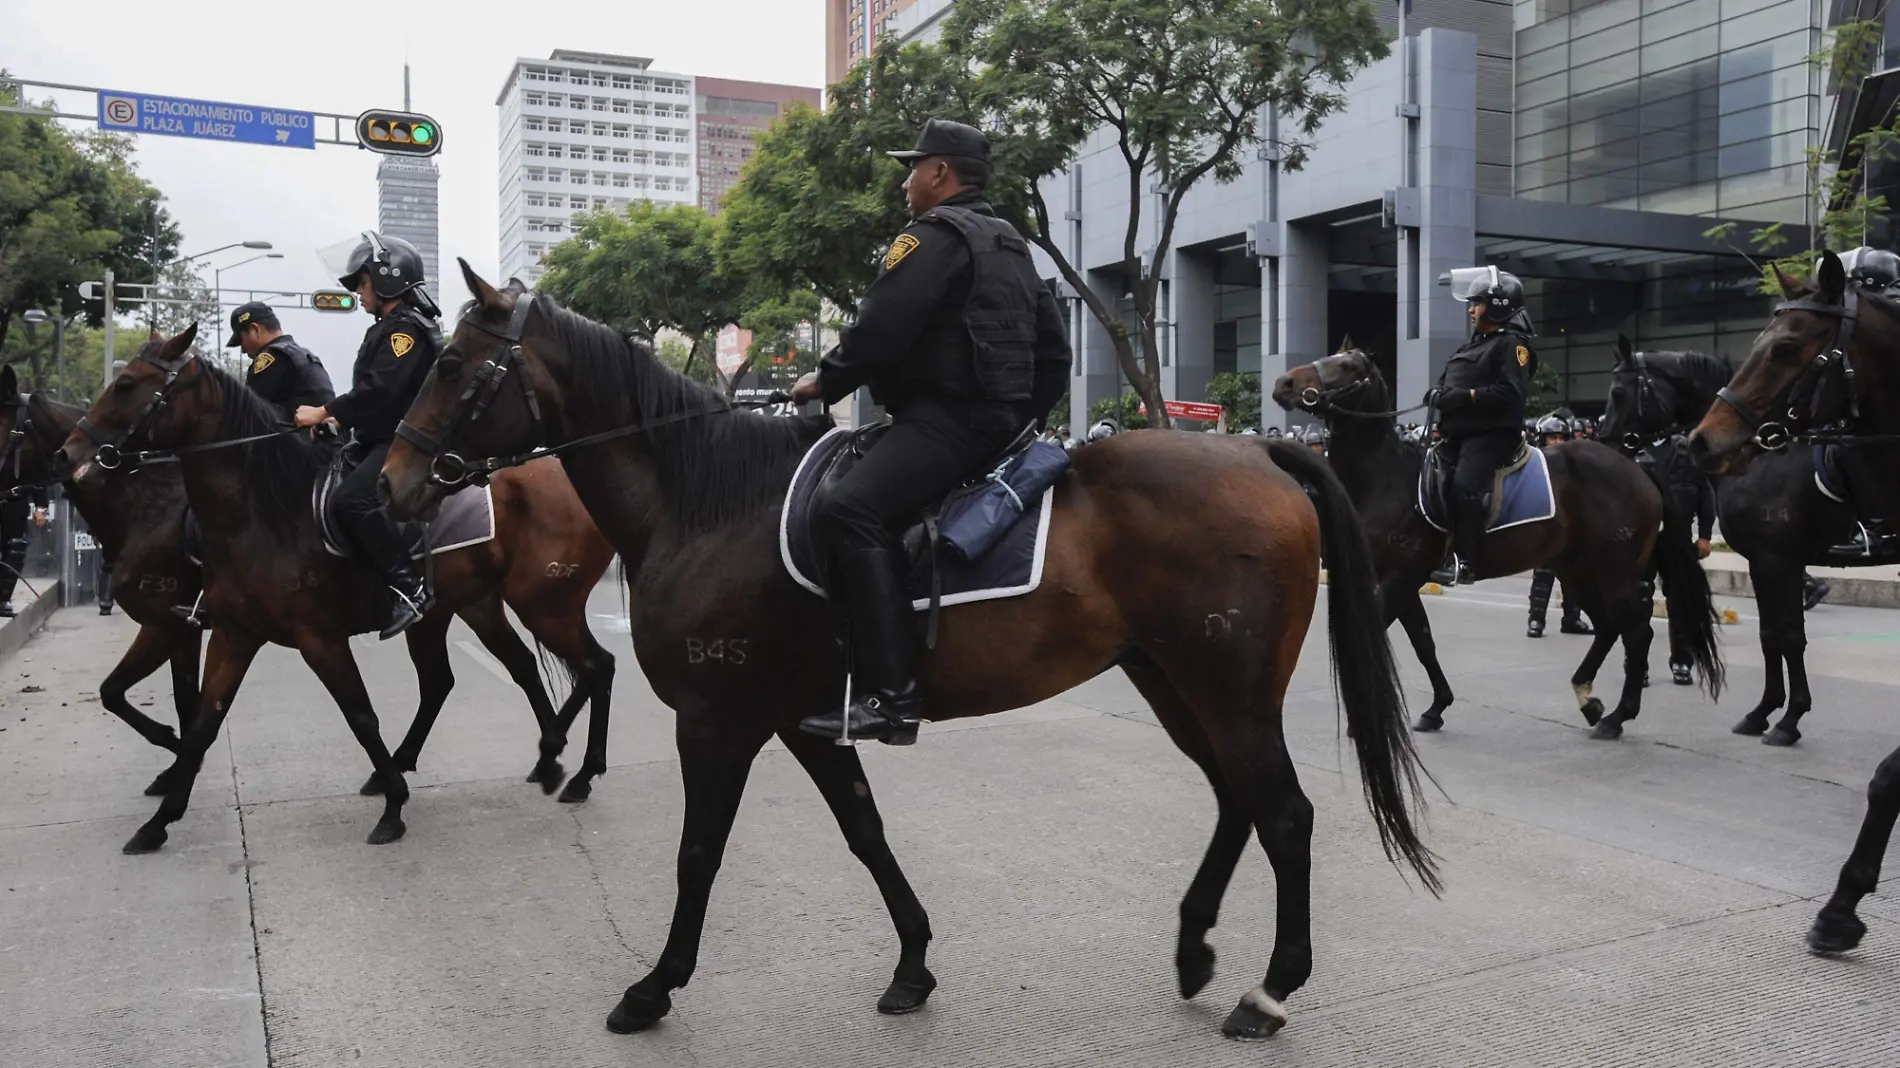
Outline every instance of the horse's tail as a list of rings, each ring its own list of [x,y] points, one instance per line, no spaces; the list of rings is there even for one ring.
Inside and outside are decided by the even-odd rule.
[[[1396,863],[1401,856],[1434,895],[1441,889],[1434,856],[1422,841],[1414,825],[1414,808],[1422,808],[1417,760],[1395,663],[1388,639],[1369,545],[1347,492],[1326,461],[1302,444],[1267,439],[1263,444],[1274,463],[1304,485],[1318,513],[1323,561],[1328,571],[1328,622],[1336,693],[1343,707],[1358,759],[1366,801],[1374,817],[1387,856]]]
[[[1665,596],[1671,632],[1682,640],[1701,680],[1702,686],[1712,700],[1719,697],[1725,681],[1725,671],[1717,644],[1716,629],[1718,618],[1706,572],[1702,567],[1693,542],[1691,517],[1671,501],[1669,493],[1663,488],[1664,524],[1654,549],[1654,559]]]

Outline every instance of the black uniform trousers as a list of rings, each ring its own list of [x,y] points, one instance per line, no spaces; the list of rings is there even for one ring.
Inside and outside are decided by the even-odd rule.
[[[32,507],[31,502],[24,496],[12,499],[0,499],[0,566],[0,593],[0,601],[11,600],[17,579],[16,572],[24,567],[28,543],[27,534]]]
[[[1523,444],[1523,434],[1516,430],[1495,430],[1457,437],[1446,437],[1439,447],[1447,462],[1454,466],[1450,486],[1454,544],[1461,559],[1468,563],[1474,560],[1484,532],[1484,499],[1492,490],[1497,470],[1507,462]]]
[[[383,464],[391,443],[385,442],[368,446],[362,457],[340,482],[336,491],[333,505],[336,516],[358,550],[388,578],[407,574],[410,564],[406,542],[395,522],[384,510],[379,491],[379,481]],[[365,448],[361,444],[351,446],[355,451]]]
[[[1022,428],[1014,405],[917,399],[906,403],[880,441],[831,490],[815,514],[815,526],[832,560],[834,573],[844,570],[835,563],[854,552],[895,548],[894,525],[914,520],[924,508],[937,502],[1000,453]]]

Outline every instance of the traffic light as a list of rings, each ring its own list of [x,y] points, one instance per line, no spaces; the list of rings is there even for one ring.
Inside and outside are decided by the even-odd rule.
[[[312,306],[316,311],[335,312],[352,312],[357,309],[358,299],[355,294],[344,290],[319,290],[312,294]]]
[[[356,118],[355,130],[360,146],[379,153],[423,157],[435,155],[440,149],[442,136],[440,127],[432,118],[420,114],[390,111],[372,110],[361,114]]]

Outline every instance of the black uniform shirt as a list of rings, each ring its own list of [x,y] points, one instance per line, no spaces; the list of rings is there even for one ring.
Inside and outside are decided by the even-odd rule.
[[[1537,360],[1527,338],[1510,330],[1471,339],[1454,354],[1444,369],[1439,385],[1446,392],[1439,402],[1441,432],[1452,435],[1466,435],[1495,430],[1521,431],[1529,389],[1529,378]]]
[[[313,353],[296,343],[292,335],[282,334],[268,343],[253,359],[246,377],[247,385],[258,395],[272,404],[287,422],[293,420],[296,409],[301,406],[324,406],[334,398],[334,390],[327,371]]]
[[[843,332],[840,343],[820,361],[820,383],[826,403],[834,404],[860,387],[869,384],[886,406],[897,410],[918,384],[906,380],[901,367],[929,328],[961,315],[973,280],[972,255],[962,235],[945,221],[914,221],[900,234],[887,253],[881,273],[859,302],[857,319]],[[1043,286],[1038,295],[1034,377],[1031,399],[1022,406],[1023,418],[1043,419],[1069,385],[1070,350],[1061,313],[1052,294]],[[943,204],[993,216],[995,212],[979,190],[970,189],[948,198]]]
[[[357,440],[371,445],[393,441],[395,429],[411,405],[438,353],[434,324],[406,305],[377,321],[367,333],[354,364],[351,390],[328,403],[327,410],[344,429],[353,431]]]

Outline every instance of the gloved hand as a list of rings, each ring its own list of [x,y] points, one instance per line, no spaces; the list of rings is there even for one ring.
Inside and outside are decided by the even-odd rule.
[[[1440,391],[1440,395],[1438,399],[1438,409],[1442,412],[1452,412],[1471,405],[1473,399],[1470,391],[1465,389],[1445,389]]]
[[[1444,391],[1440,388],[1434,387],[1428,389],[1424,395],[1422,403],[1428,407],[1437,407],[1442,395]]]

